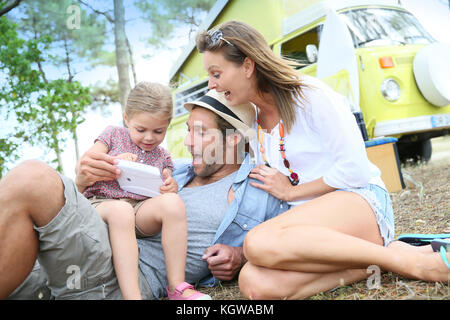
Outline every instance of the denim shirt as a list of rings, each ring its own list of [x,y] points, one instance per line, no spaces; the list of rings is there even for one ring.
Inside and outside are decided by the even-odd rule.
[[[251,162],[249,154],[247,154],[233,182],[232,187],[235,196],[233,201],[229,206],[210,246],[218,243],[240,248],[248,231],[259,224],[284,212],[289,209],[289,204],[274,197],[265,191],[254,187],[250,185],[250,181],[261,183],[248,177],[251,171],[256,165]],[[194,175],[193,167],[189,163],[181,166],[176,166],[173,176],[178,184],[178,191],[185,187],[187,183],[193,179]],[[215,286],[220,282],[211,274],[198,282],[202,286]]]

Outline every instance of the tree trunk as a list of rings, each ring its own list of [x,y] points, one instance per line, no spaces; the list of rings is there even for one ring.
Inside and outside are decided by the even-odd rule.
[[[59,147],[59,143],[56,135],[57,134],[53,135],[53,140],[55,144],[55,148],[54,150],[56,154],[57,158],[58,165],[56,170],[62,174],[64,174],[63,165],[62,163],[61,150]]]
[[[137,78],[136,73],[134,61],[133,54],[131,47],[131,46],[127,37],[126,36],[126,41],[129,53],[129,57],[132,71],[133,77],[133,87],[136,86],[137,82]]]
[[[72,131],[72,136],[74,140],[75,149],[75,153],[76,161],[77,163],[79,159],[79,146],[77,132],[77,128],[74,128],[73,133]]]
[[[118,72],[119,88],[119,98],[123,111],[125,108],[126,102],[130,89],[129,66],[128,48],[127,47],[125,31],[125,15],[123,3],[123,0],[114,0],[114,24],[115,42],[116,60],[116,64]]]
[[[0,16],[2,16],[4,15],[19,5],[22,0],[15,0],[13,3],[8,6],[4,7],[0,9]]]
[[[55,128],[55,125],[56,121],[53,115],[52,107],[50,105],[48,113],[50,120],[50,129],[51,131],[49,132],[51,136],[52,146],[51,146],[57,157],[57,161],[58,165],[56,170],[61,173],[64,174],[64,170],[63,169],[61,153],[62,153],[60,148],[57,133],[54,128]]]

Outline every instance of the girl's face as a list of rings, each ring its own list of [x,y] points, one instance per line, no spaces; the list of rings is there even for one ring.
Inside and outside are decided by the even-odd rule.
[[[162,120],[155,117],[151,113],[147,112],[138,112],[133,115],[129,118],[124,112],[124,119],[129,131],[131,139],[138,147],[145,151],[150,151],[159,145],[163,141],[168,127],[170,122],[169,120]]]
[[[252,84],[252,70],[249,69],[248,60],[248,57],[241,66],[236,66],[236,64],[230,61],[226,60],[220,51],[216,52],[206,51],[203,54],[203,62],[205,70],[208,71],[209,79],[208,85],[209,89],[216,89],[217,92],[224,92],[227,100],[232,106],[241,105],[239,104],[247,103],[254,87]]]

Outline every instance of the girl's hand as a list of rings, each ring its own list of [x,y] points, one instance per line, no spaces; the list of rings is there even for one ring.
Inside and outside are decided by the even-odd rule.
[[[289,178],[276,169],[269,167],[262,164],[251,170],[249,177],[257,180],[262,182],[263,184],[258,183],[254,182],[249,182],[252,186],[263,190],[269,193],[275,197],[281,200],[286,201],[291,201],[291,192],[293,191],[293,187],[289,180]]]
[[[177,193],[178,191],[178,185],[176,181],[172,176],[172,172],[169,168],[165,168],[162,173],[164,180],[163,184],[160,188],[160,192],[161,194],[168,193]]]
[[[114,158],[124,160],[135,162],[138,160],[138,156],[136,154],[130,153],[123,153],[114,157]]]

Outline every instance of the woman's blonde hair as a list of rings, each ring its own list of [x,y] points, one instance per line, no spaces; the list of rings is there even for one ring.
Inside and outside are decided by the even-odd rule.
[[[130,92],[126,103],[125,112],[129,118],[139,112],[149,112],[161,119],[171,121],[173,114],[173,108],[172,97],[169,88],[166,86],[158,83],[150,82],[139,82]]]
[[[255,65],[257,84],[258,90],[262,93],[272,92],[274,96],[276,104],[280,117],[283,121],[288,133],[296,121],[296,117],[295,106],[298,102],[297,97],[304,98],[301,87],[305,87],[299,78],[299,73],[292,67],[300,65],[293,61],[282,58],[275,55],[260,32],[245,23],[237,21],[229,21],[218,26],[209,31],[204,31],[198,34],[196,40],[197,48],[201,54],[206,51],[221,51],[226,60],[236,63],[239,67],[243,63],[245,58],[248,57],[254,61]],[[221,31],[223,39],[218,38],[214,31],[216,30]]]

